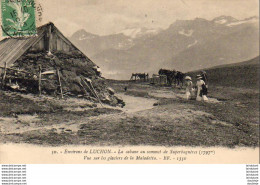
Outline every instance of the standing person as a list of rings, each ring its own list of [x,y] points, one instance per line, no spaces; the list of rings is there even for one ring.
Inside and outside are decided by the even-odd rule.
[[[206,71],[202,70],[200,74],[200,76],[201,76],[203,81],[204,81],[207,88],[208,88],[208,77]]]
[[[191,99],[192,92],[193,90],[192,86],[193,86],[192,80],[190,76],[186,76],[185,79],[186,92],[185,95],[186,99],[189,100]]]
[[[204,78],[200,75],[198,75],[196,76],[197,80],[196,87],[197,85],[197,95],[196,100],[199,101],[204,100],[202,101],[207,101],[208,99],[206,95],[207,95],[207,90],[205,82],[201,79]]]
[[[208,77],[206,72],[202,70],[200,75],[202,78],[202,79],[205,83],[205,88],[203,90],[203,94],[207,96],[208,90]]]

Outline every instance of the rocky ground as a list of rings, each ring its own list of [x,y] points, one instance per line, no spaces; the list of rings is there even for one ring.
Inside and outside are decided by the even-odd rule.
[[[146,83],[112,82],[109,85],[116,90],[118,96],[122,98],[126,104],[125,108],[115,107],[93,103],[85,99],[68,98],[64,100],[46,96],[39,97],[34,95],[0,91],[0,139],[1,143],[25,143],[54,146],[71,144],[94,145],[145,145],[168,146],[222,146],[229,147],[244,146],[255,147],[259,145],[259,115],[258,98],[259,94],[257,90],[237,88],[224,88],[219,86],[209,90],[209,102],[198,102],[194,100],[184,100],[184,89],[168,87],[152,86]],[[127,86],[127,91],[123,90]]]

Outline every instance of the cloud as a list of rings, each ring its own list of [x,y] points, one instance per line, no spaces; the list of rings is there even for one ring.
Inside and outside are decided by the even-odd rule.
[[[44,8],[43,16],[45,22],[52,21],[58,24],[62,28],[65,35],[69,35],[75,31],[75,29],[82,28],[88,31],[96,34],[105,35],[115,33],[128,27],[155,27],[166,28],[176,20],[179,19],[193,19],[197,17],[212,19],[217,16],[224,15],[229,15],[239,19],[260,14],[259,13],[258,7],[259,3],[258,0],[176,0],[97,0],[39,0]]]

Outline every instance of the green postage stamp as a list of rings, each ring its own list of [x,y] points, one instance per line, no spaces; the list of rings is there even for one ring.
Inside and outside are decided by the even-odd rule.
[[[2,30],[2,36],[5,37],[21,37],[32,36],[37,34],[36,26],[35,11],[35,0],[1,0],[1,10],[2,20],[1,24]]]

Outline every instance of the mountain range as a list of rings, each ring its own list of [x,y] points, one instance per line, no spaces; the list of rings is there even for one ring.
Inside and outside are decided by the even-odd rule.
[[[160,68],[174,69],[186,72],[219,65],[233,63],[248,60],[259,55],[259,17],[250,17],[243,20],[239,20],[229,16],[220,16],[210,20],[196,18],[192,20],[177,20],[166,29],[129,28],[115,34],[105,36],[101,36],[89,33],[84,30],[80,30],[76,32],[71,36],[70,40],[80,49],[96,63],[101,67],[104,76],[108,78],[119,79],[129,79],[132,73],[140,72],[157,73]]]

